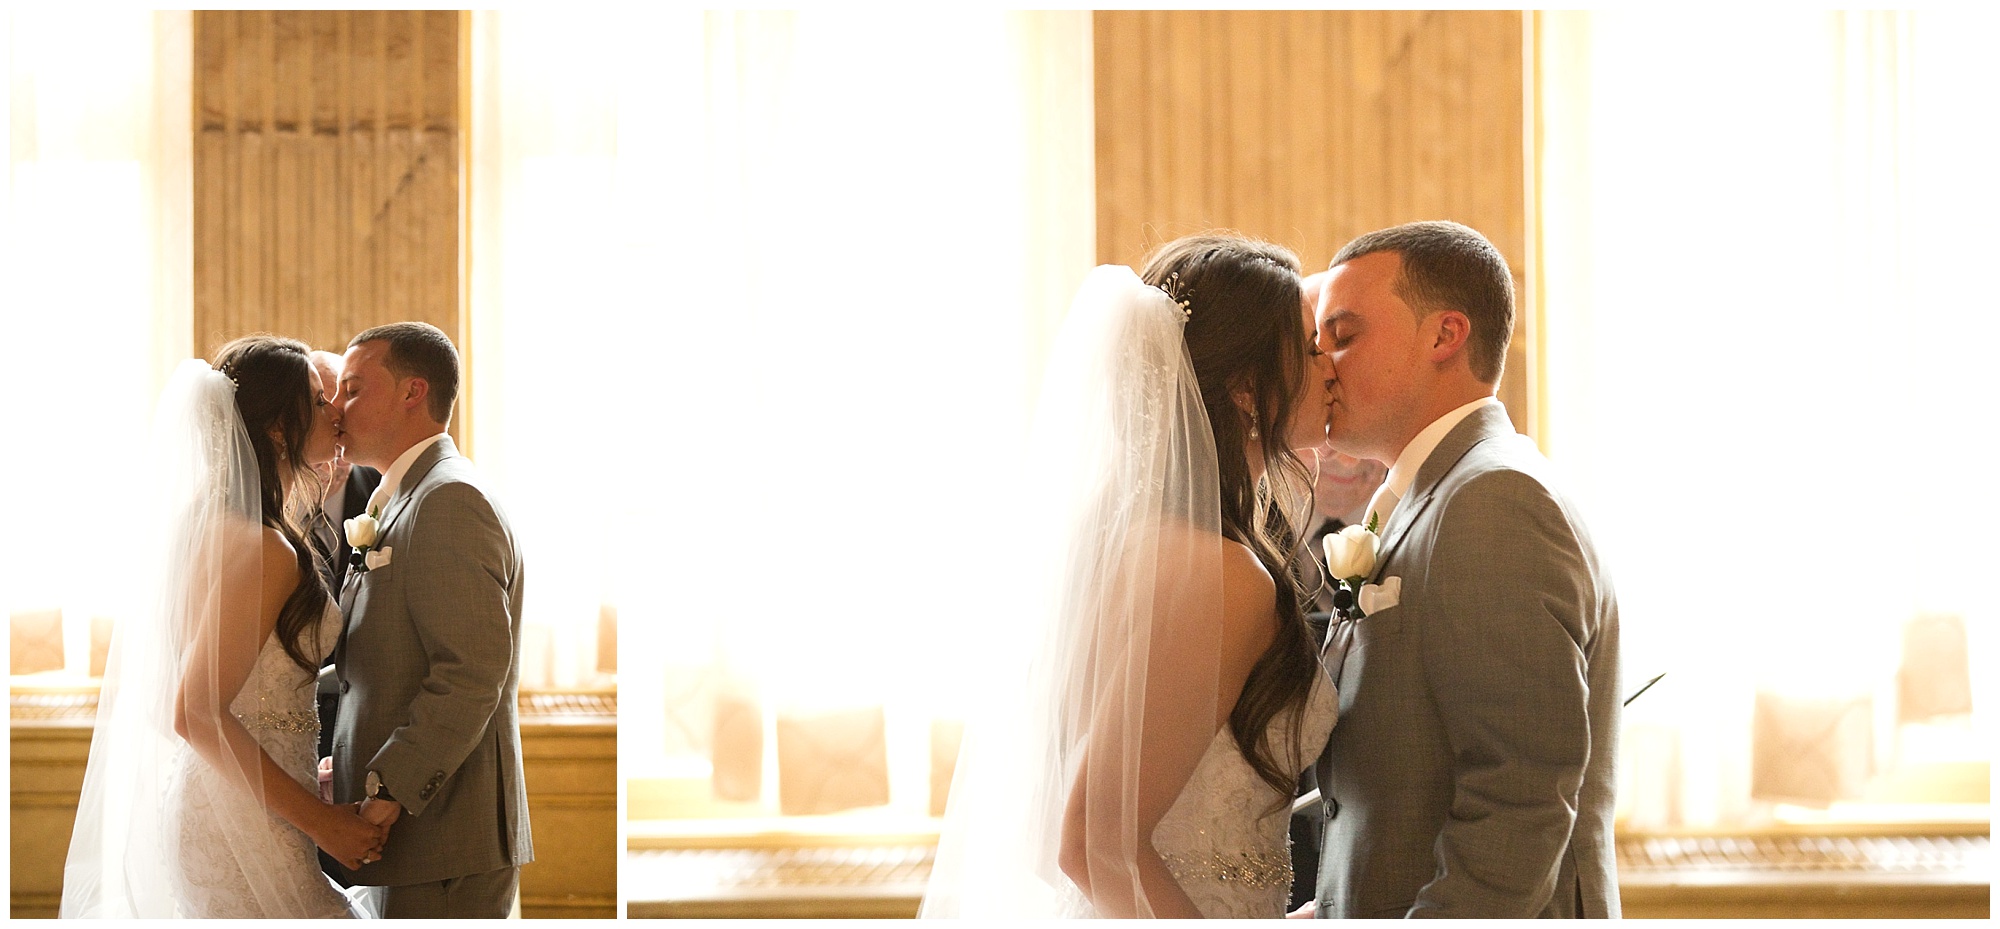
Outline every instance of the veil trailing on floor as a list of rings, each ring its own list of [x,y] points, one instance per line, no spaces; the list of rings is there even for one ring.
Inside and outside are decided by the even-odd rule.
[[[307,912],[300,889],[277,879],[290,852],[278,839],[286,824],[265,811],[260,751],[230,709],[261,646],[263,518],[256,458],[235,402],[232,378],[196,359],[176,369],[162,395],[145,456],[136,460],[147,492],[134,535],[119,526],[105,526],[103,548],[93,552],[107,578],[123,572],[137,573],[136,595],[116,618],[78,813],[65,870],[62,917],[174,917],[211,913],[199,902],[221,896],[260,912]],[[204,876],[238,874],[228,887]]]
[[[1177,893],[1152,850],[1150,829],[1171,806],[1219,728],[1221,518],[1215,444],[1183,338],[1185,307],[1123,266],[1103,266],[1089,274],[1073,303],[1048,365],[1031,441],[1014,562],[990,578],[990,587],[1010,597],[1003,624],[990,630],[998,674],[988,707],[970,719],[922,916],[1012,917],[1157,914],[1163,893]]]

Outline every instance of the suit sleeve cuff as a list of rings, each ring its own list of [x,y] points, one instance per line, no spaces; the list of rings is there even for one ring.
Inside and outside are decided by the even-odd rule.
[[[366,770],[376,771],[382,779],[383,787],[404,810],[412,815],[420,815],[442,787],[446,779],[446,772],[423,768],[419,759],[406,757],[407,751],[398,751],[399,745],[393,741],[376,754]]]

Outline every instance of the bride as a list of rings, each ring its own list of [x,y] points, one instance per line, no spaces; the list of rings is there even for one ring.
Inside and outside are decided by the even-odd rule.
[[[1032,519],[1017,576],[1029,595],[1014,611],[1027,646],[1011,673],[1020,699],[972,723],[955,780],[923,916],[1282,917],[1289,897],[1288,810],[1298,775],[1317,754],[1333,724],[1335,703],[1289,567],[1312,479],[1293,451],[1323,442],[1332,370],[1312,348],[1296,257],[1282,247],[1234,236],[1204,234],[1164,245],[1137,275],[1125,267],[1100,267],[1087,278],[1064,325],[1045,380],[1030,458]]]
[[[144,574],[143,600],[115,627],[83,789],[65,872],[62,917],[344,917],[355,915],[345,896],[320,873],[315,845],[352,867],[379,854],[385,835],[348,806],[323,803],[317,790],[315,674],[340,637],[342,622],[301,528],[323,489],[311,469],[334,455],[336,423],[304,344],[289,339],[252,335],[224,346],[213,369],[202,361],[182,362],[163,394],[145,467],[156,480],[150,501],[155,511],[132,568]]]

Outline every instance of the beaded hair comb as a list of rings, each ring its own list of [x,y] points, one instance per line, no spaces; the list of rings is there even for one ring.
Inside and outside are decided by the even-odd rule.
[[[1180,307],[1184,322],[1191,318],[1191,299],[1192,291],[1181,284],[1179,272],[1171,272],[1164,283],[1155,286],[1168,296],[1170,300]]]

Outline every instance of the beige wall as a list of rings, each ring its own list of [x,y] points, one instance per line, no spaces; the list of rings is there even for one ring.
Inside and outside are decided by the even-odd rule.
[[[1418,219],[1453,219],[1482,231],[1507,257],[1521,290],[1529,264],[1524,155],[1524,18],[1516,11],[1180,11],[1094,13],[1098,260],[1136,266],[1148,249],[1172,238],[1210,228],[1229,228],[1288,245],[1298,252],[1308,272],[1323,269],[1342,243],[1369,230]],[[1521,299],[1501,395],[1519,427],[1526,427],[1528,303]]]
[[[228,338],[259,330],[289,335],[332,350],[372,324],[418,319],[437,325],[460,342],[461,78],[462,15],[457,11],[397,11],[223,11],[194,13],[194,347],[206,358]]]

